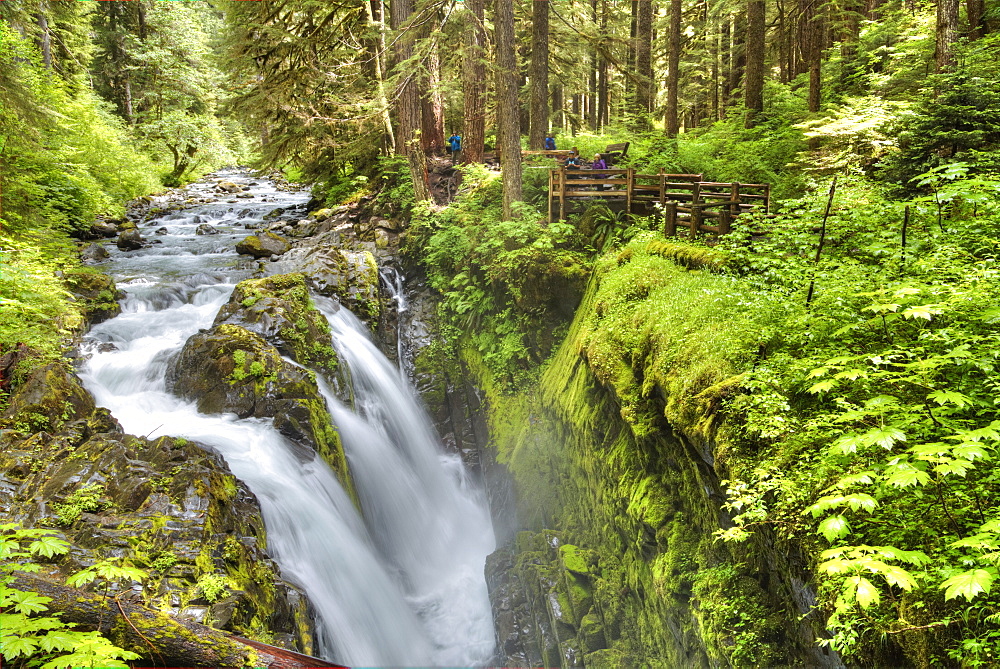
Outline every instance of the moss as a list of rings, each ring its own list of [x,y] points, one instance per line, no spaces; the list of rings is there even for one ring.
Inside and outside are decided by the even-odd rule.
[[[721,486],[710,462],[720,436],[721,411],[764,338],[773,314],[749,314],[730,293],[731,280],[710,274],[693,274],[646,247],[648,239],[629,244],[627,258],[612,254],[601,261],[564,342],[544,367],[539,381],[509,395],[496,385],[467,345],[462,355],[487,391],[493,445],[515,479],[520,519],[536,528],[555,527],[566,542],[546,558],[538,538],[517,537],[518,556],[544,563],[557,557],[564,568],[555,600],[572,610],[579,648],[598,666],[752,666],[752,662],[794,664],[800,659],[792,644],[780,650],[774,640],[798,623],[752,577],[758,566],[740,566],[714,575],[711,587],[697,587],[700,572],[735,561],[727,545],[713,541],[712,532],[720,527]],[[733,620],[745,626],[738,635],[723,638],[721,630]]]
[[[292,273],[242,281],[236,287],[228,305],[220,313],[216,323],[224,323],[227,318],[237,316],[248,323],[280,323],[277,334],[281,340],[272,342],[281,350],[292,356],[299,364],[331,374],[337,370],[337,357],[331,343],[331,333],[326,319],[314,308],[304,276],[300,273]]]

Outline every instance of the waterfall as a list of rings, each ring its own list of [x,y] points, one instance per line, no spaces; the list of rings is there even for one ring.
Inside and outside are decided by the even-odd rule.
[[[168,361],[191,335],[209,326],[234,287],[236,257],[227,244],[192,235],[197,214],[236,239],[233,210],[215,203],[172,214],[153,224],[168,227],[162,245],[127,254],[115,252],[105,268],[126,292],[122,315],[92,328],[82,349],[90,355],[80,375],[100,406],[108,407],[129,433],[151,437],[170,435],[204,443],[220,452],[232,470],[258,497],[268,532],[268,549],[287,579],[305,589],[316,612],[318,645],[326,659],[357,666],[485,665],[492,656],[494,637],[483,571],[484,559],[494,546],[483,492],[468,476],[457,456],[444,454],[412,389],[363,332],[364,328],[350,312],[329,300],[318,300],[334,331],[334,343],[349,373],[356,401],[353,410],[325,392],[332,417],[341,433],[362,508],[359,514],[324,460],[295,446],[274,429],[269,419],[238,419],[233,414],[207,415],[166,391],[165,374]],[[295,205],[304,196],[277,192],[266,184],[254,187],[282,204]],[[276,203],[250,212],[259,218]],[[249,179],[230,173],[228,180]]]

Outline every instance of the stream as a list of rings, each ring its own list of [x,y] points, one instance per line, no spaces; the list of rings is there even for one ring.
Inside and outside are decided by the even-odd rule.
[[[192,334],[209,327],[239,280],[249,278],[257,265],[237,255],[232,247],[274,208],[304,209],[308,193],[281,191],[265,179],[232,170],[216,174],[238,185],[249,185],[251,197],[228,203],[204,181],[186,188],[190,196],[216,199],[162,215],[141,230],[148,240],[159,227],[158,244],[125,253],[108,244],[111,257],[100,266],[126,293],[119,316],[93,327],[80,349],[89,356],[79,375],[100,406],[109,408],[128,433],[153,438],[163,435],[188,438],[216,449],[259,499],[268,532],[268,550],[288,580],[305,590],[315,611],[319,653],[327,660],[355,666],[485,666],[494,655],[494,633],[483,568],[494,541],[484,490],[466,471],[458,455],[444,452],[422,405],[400,371],[379,351],[362,322],[330,298],[316,297],[317,306],[330,322],[334,346],[350,376],[352,406],[343,403],[321,382],[326,402],[341,436],[360,502],[360,513],[325,462],[315,454],[307,457],[276,430],[269,419],[239,419],[233,414],[206,415],[165,389],[168,363]],[[207,222],[219,233],[197,236],[196,229]]]

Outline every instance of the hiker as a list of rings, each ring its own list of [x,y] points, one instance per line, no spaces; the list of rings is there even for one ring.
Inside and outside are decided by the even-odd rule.
[[[608,166],[600,153],[595,153],[591,166],[591,170],[608,169]],[[599,186],[599,190],[606,190],[611,188],[612,184],[603,184]],[[598,174],[593,177],[597,179],[603,179],[607,178],[607,174]]]
[[[544,150],[557,150],[556,142],[552,134],[548,133],[544,141]]]
[[[577,151],[573,150],[567,157],[564,162],[564,166],[570,169],[581,169],[581,162]]]
[[[452,156],[452,161],[454,165],[458,160],[461,149],[461,136],[453,133],[448,139]]]
[[[605,169],[609,169],[607,164],[600,153],[596,153],[594,157],[591,167],[592,170]],[[606,175],[598,175],[597,178],[606,178]]]

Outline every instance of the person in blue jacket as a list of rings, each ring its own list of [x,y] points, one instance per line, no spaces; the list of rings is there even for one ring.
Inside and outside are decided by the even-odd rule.
[[[447,139],[449,143],[452,156],[453,164],[457,162],[461,149],[461,136],[454,134]]]
[[[544,146],[545,150],[555,150],[557,149],[555,140],[551,133],[548,133],[544,141]]]

